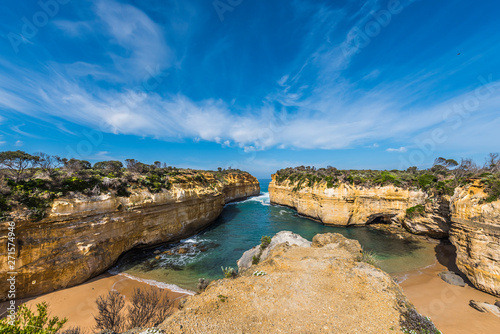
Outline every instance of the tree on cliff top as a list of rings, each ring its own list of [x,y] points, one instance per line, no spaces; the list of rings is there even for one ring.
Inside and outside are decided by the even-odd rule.
[[[116,161],[110,160],[112,161],[104,161],[95,163],[93,167],[95,169],[102,170],[110,172],[117,174],[120,172],[123,167],[123,165],[120,161]]]
[[[13,179],[17,182],[23,179],[27,171],[28,171],[32,168],[36,167],[40,157],[29,154],[23,151],[17,150],[19,151],[8,151],[0,152],[0,167],[8,170],[9,173]]]

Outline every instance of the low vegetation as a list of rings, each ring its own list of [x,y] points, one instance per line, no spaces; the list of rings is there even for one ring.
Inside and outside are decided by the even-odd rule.
[[[406,210],[406,217],[411,219],[418,215],[424,215],[425,211],[425,207],[424,206],[419,204],[419,205],[414,206],[407,209]]]
[[[45,301],[36,305],[36,311],[32,310],[24,304],[19,307],[15,318],[13,322],[11,322],[9,316],[0,320],[0,333],[19,334],[52,334],[56,333],[65,334],[83,334],[83,331],[79,327],[62,330],[62,329],[67,320],[66,318],[60,319],[57,316],[49,317],[48,305]]]
[[[236,278],[238,275],[237,271],[232,267],[225,267],[227,268],[221,267],[221,269],[223,273],[225,278]]]
[[[253,256],[252,259],[252,265],[255,265],[259,263],[263,251],[270,245],[272,238],[269,236],[262,236],[261,239],[261,243],[259,248],[259,252],[258,254]]]
[[[491,202],[500,198],[500,161],[499,154],[489,154],[484,165],[480,166],[470,159],[462,159],[460,163],[453,159],[437,158],[431,168],[420,170],[416,167],[411,167],[404,171],[398,170],[385,171],[373,170],[339,170],[331,166],[324,168],[307,167],[302,166],[277,170],[275,179],[278,185],[288,182],[292,187],[294,191],[299,191],[305,187],[311,187],[322,184],[329,188],[334,188],[342,184],[346,184],[365,187],[392,185],[407,189],[420,189],[430,193],[452,196],[456,187],[463,186],[475,179],[481,181],[488,196],[485,202]]]
[[[62,158],[42,153],[31,154],[21,151],[6,151],[0,153],[0,221],[8,218],[13,211],[21,212],[31,220],[39,220],[43,218],[54,199],[62,197],[91,197],[103,194],[112,194],[118,196],[129,196],[133,190],[147,190],[156,193],[168,190],[175,184],[182,184],[186,187],[201,185],[216,189],[227,182],[228,175],[242,172],[236,169],[224,169],[220,168],[216,171],[206,171],[176,168],[157,161],[150,165],[131,159],[125,160],[125,165],[119,161],[106,161],[98,162],[93,165],[89,162],[84,160]]]
[[[400,317],[400,324],[402,332],[406,334],[441,334],[441,331],[438,330],[433,323],[430,318],[423,316],[417,312],[415,308],[411,305],[405,302],[400,302],[400,306],[402,310]]]
[[[362,252],[358,259],[359,262],[363,262],[367,263],[376,267],[379,267],[379,262],[374,252],[362,249],[364,250]]]
[[[149,289],[135,289],[133,293],[130,305],[125,310],[125,301],[124,296],[115,291],[111,291],[105,296],[101,296],[96,299],[98,314],[94,316],[96,323],[96,329],[101,330],[111,330],[118,333],[131,329],[136,328],[154,327],[160,324],[173,310],[173,301],[166,294],[166,293],[152,287]]]

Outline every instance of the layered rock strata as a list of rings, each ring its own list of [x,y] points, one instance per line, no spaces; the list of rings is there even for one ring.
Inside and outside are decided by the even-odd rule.
[[[103,195],[91,198],[60,198],[53,203],[46,217],[40,221],[16,220],[15,235],[16,242],[15,271],[9,268],[6,246],[9,222],[1,222],[0,229],[2,244],[0,256],[0,272],[4,273],[13,271],[17,272],[16,283],[16,298],[28,297],[79,284],[109,269],[123,253],[134,248],[174,241],[191,236],[208,226],[219,216],[226,202],[260,194],[260,187],[257,179],[247,173],[227,174],[224,183],[213,183],[208,186],[196,183],[174,184],[170,190],[157,193],[152,193],[146,190],[132,190],[130,197],[118,197],[110,195]],[[0,284],[0,291],[10,290],[5,279]],[[1,294],[3,299],[7,298],[7,294]]]
[[[318,220],[327,225],[347,226],[354,225],[365,225],[373,223],[391,223],[401,225],[413,233],[428,235],[438,238],[447,237],[449,229],[449,218],[446,198],[433,197],[421,190],[403,189],[392,185],[381,187],[361,187],[341,184],[334,188],[328,188],[326,183],[317,184],[313,187],[306,187],[294,192],[294,185],[287,180],[278,185],[274,175],[269,187],[270,203],[287,206],[296,209],[298,213]],[[406,210],[416,206],[422,206],[425,211],[421,215],[418,211],[411,218],[407,217]]]
[[[487,196],[480,183],[476,182],[465,187],[456,189],[451,202],[452,223],[450,233],[450,241],[455,245],[457,252],[456,265],[478,289],[500,297],[500,201],[485,204],[484,200]]]
[[[438,238],[449,238],[457,250],[457,264],[459,268],[478,289],[499,296],[500,292],[500,200],[489,203],[485,201],[488,196],[479,180],[475,180],[463,188],[456,188],[453,196],[435,196],[420,190],[403,189],[393,186],[367,188],[341,184],[335,188],[327,188],[325,183],[297,190],[287,180],[278,185],[273,174],[273,179],[269,186],[270,200],[272,204],[284,205],[295,209],[301,214],[319,220],[325,224],[346,226],[353,225],[367,225],[375,222],[401,226],[412,233]]]

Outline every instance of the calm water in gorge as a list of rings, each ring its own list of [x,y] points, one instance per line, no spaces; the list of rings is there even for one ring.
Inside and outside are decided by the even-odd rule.
[[[269,180],[261,180],[261,195],[239,202],[228,204],[221,215],[211,227],[195,236],[175,244],[165,245],[146,250],[136,250],[126,254],[112,271],[134,276],[141,279],[153,280],[169,288],[180,287],[184,289],[195,290],[199,278],[215,279],[222,278],[221,266],[237,267],[236,262],[241,256],[243,252],[260,243],[261,236],[266,235],[271,236],[282,230],[292,231],[309,240],[318,233],[334,232],[359,241],[365,250],[369,250],[375,253],[381,268],[390,273],[398,273],[425,267],[435,262],[435,244],[423,241],[402,240],[396,236],[365,227],[329,227],[315,221],[298,216],[294,210],[279,206],[270,206],[268,189]],[[181,247],[183,254],[177,254]]]

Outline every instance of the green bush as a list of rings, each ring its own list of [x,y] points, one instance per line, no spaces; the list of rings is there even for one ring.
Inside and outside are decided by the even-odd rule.
[[[391,173],[383,170],[377,178],[375,178],[374,182],[381,185],[388,184],[390,184],[399,185],[400,181],[398,179],[396,175],[391,174]]]
[[[377,267],[379,266],[379,262],[374,252],[370,251],[363,250],[361,254],[358,259],[359,262],[364,262],[374,266]]]
[[[424,206],[419,204],[419,205],[414,206],[407,209],[406,210],[406,217],[411,219],[417,215],[423,215],[425,212],[425,208]]]
[[[9,324],[9,317],[0,320],[0,333],[19,334],[53,334],[59,331],[68,320],[65,318],[60,320],[57,316],[49,318],[48,313],[48,305],[45,301],[36,305],[37,311],[33,312],[24,304],[19,307],[13,324]]]
[[[419,176],[417,180],[417,181],[419,185],[422,189],[426,189],[430,187],[431,185],[437,181],[437,178],[433,175],[428,174],[424,174],[420,176]]]
[[[268,247],[271,242],[272,238],[269,236],[262,236],[261,238],[261,242],[260,249],[263,250]]]
[[[233,267],[225,267],[227,268],[221,267],[221,269],[223,272],[225,278],[233,278],[237,277],[238,273],[237,272]]]

